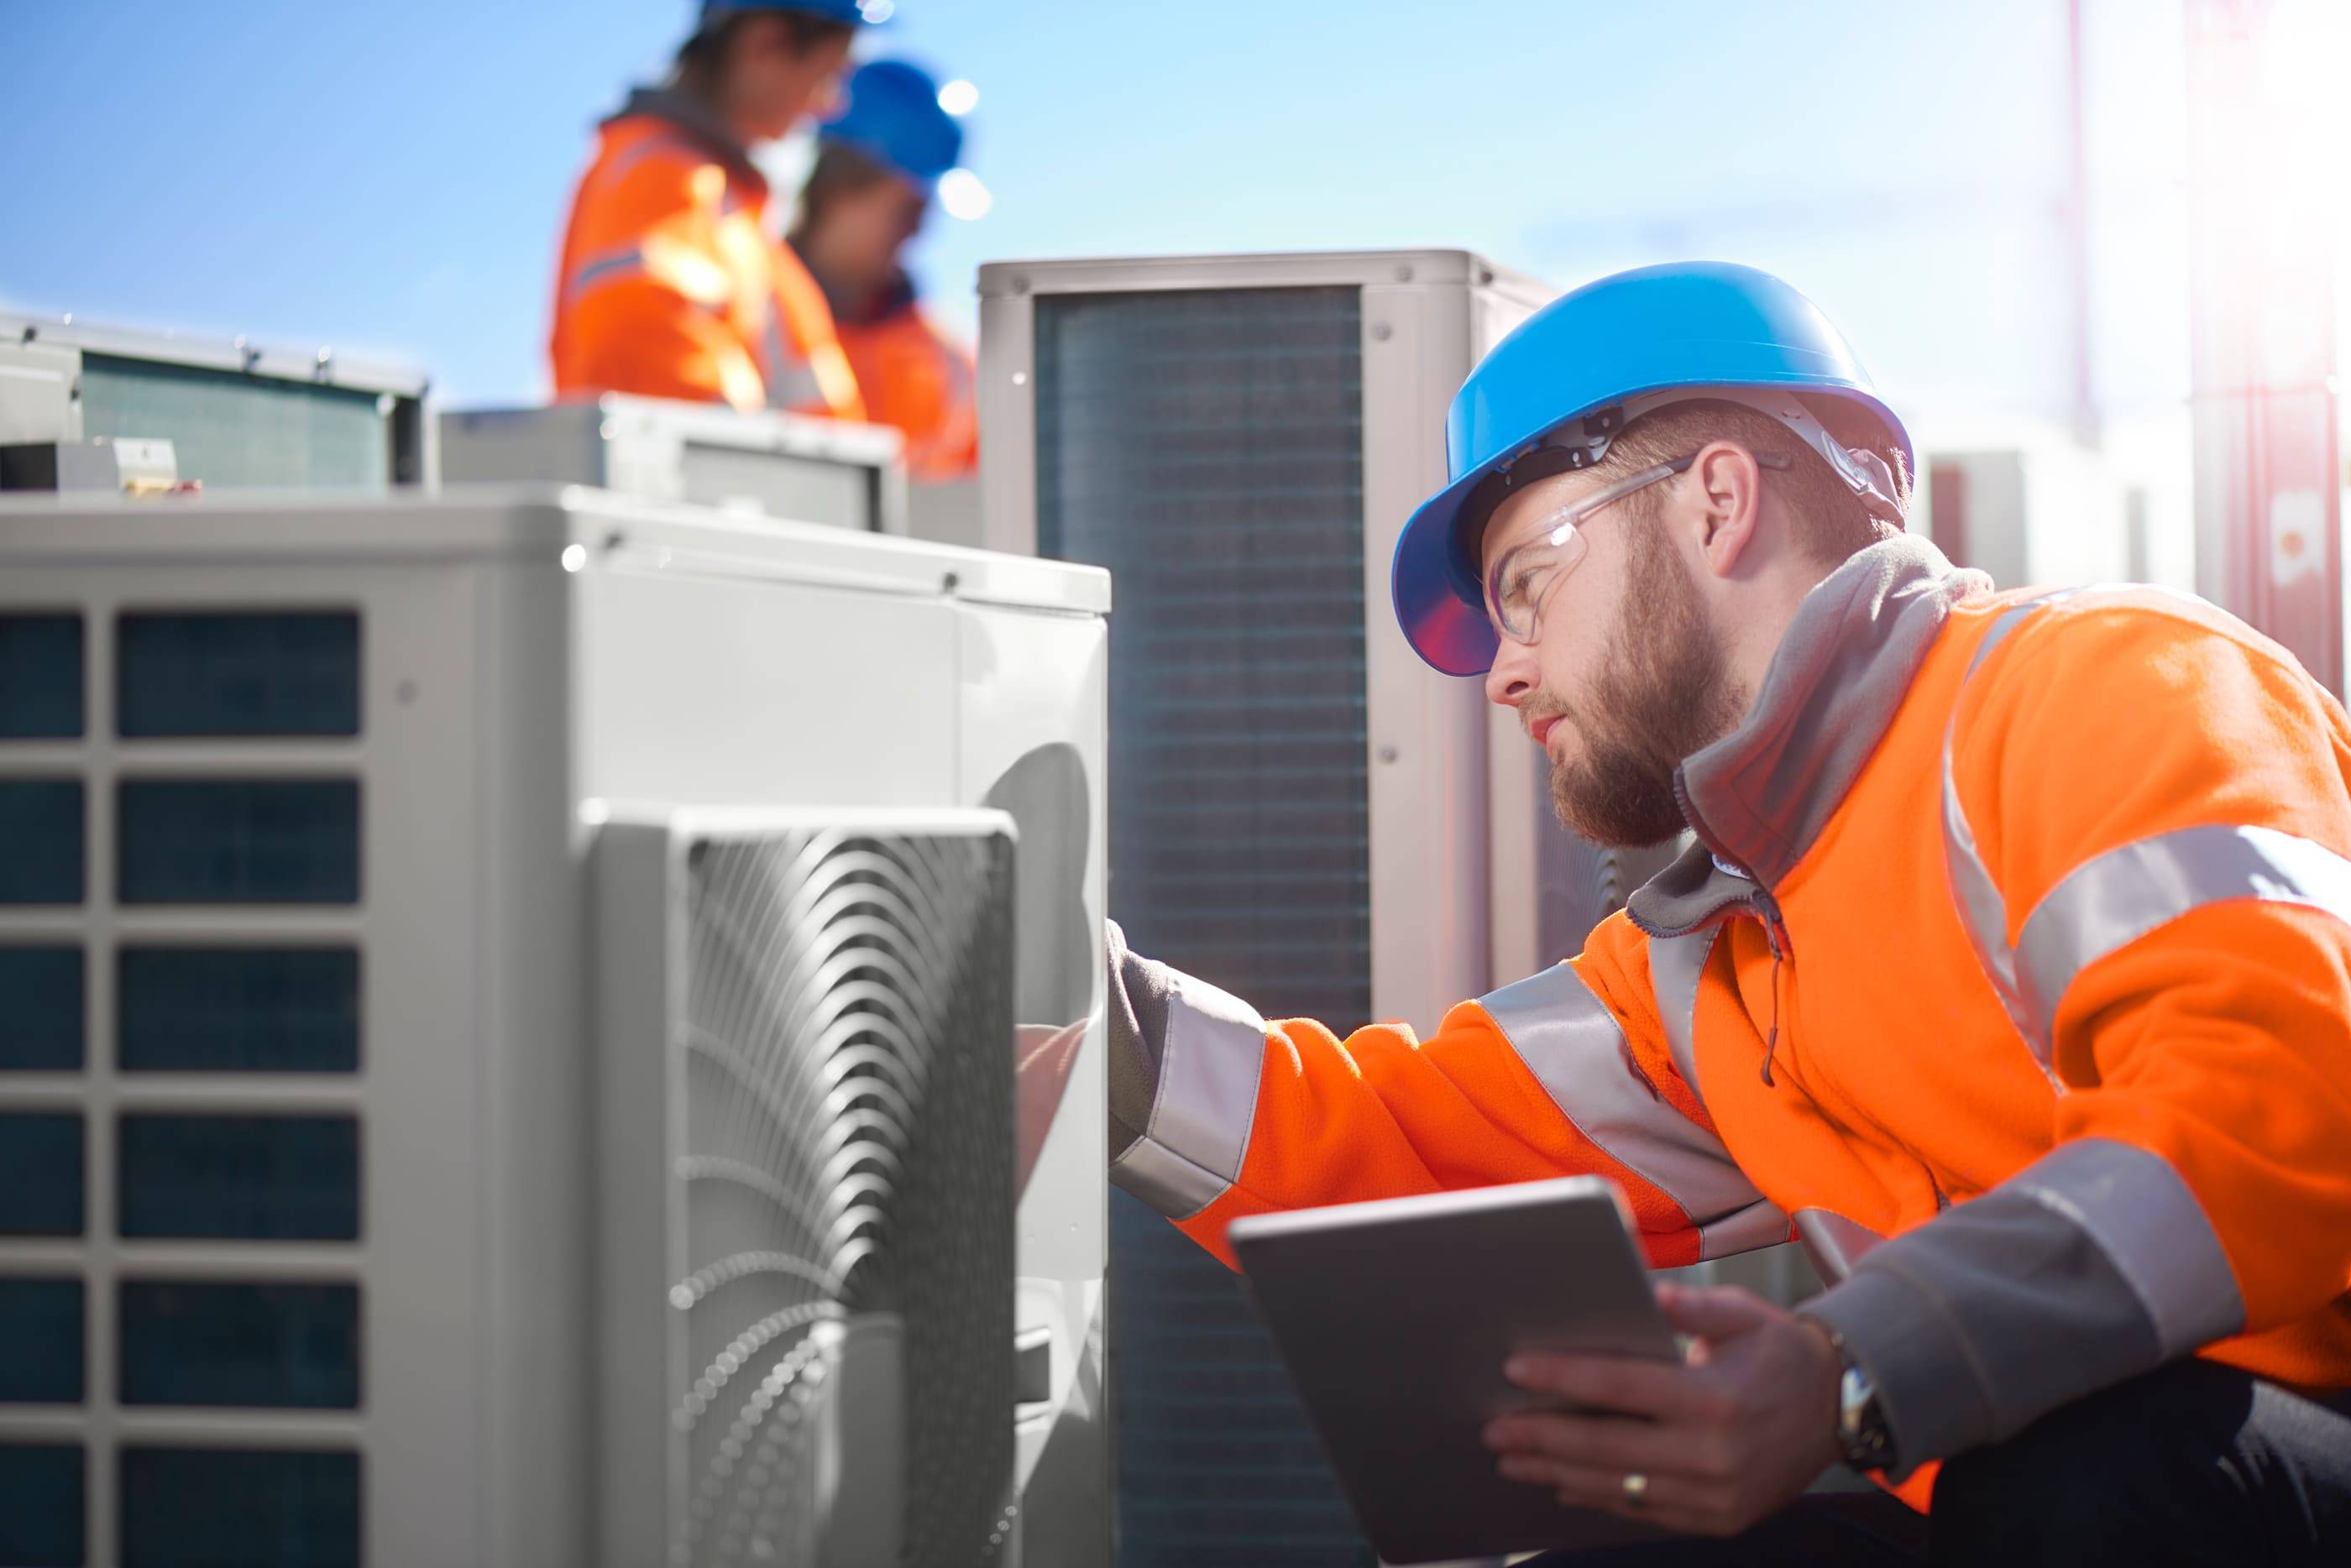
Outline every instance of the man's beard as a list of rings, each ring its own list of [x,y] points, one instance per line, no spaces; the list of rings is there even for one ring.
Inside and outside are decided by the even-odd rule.
[[[1729,732],[1746,711],[1746,695],[1733,686],[1724,649],[1706,620],[1697,587],[1666,541],[1653,530],[1635,529],[1625,591],[1607,655],[1585,700],[1561,720],[1575,725],[1582,753],[1573,762],[1553,764],[1550,784],[1555,809],[1564,826],[1599,845],[1625,847],[1650,846],[1671,838],[1687,826],[1672,784],[1680,762]]]

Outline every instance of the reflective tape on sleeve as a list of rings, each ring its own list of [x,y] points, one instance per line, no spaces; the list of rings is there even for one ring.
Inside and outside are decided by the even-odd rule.
[[[1265,1021],[1245,1002],[1190,975],[1178,975],[1168,1002],[1157,1085],[1148,1123],[1142,1135],[1112,1165],[1113,1180],[1172,1219],[1188,1219],[1222,1196],[1238,1179],[1245,1159],[1267,1045]]]
[[[1614,1016],[1571,967],[1562,963],[1489,994],[1480,1003],[1567,1120],[1591,1143],[1667,1196],[1703,1235],[1708,1227],[1767,1203],[1715,1137],[1661,1098],[1633,1061],[1626,1041]],[[1731,1243],[1752,1227],[1729,1227],[1719,1237],[1726,1251],[1742,1250]],[[1781,1217],[1774,1239],[1784,1239],[1786,1221]]]
[[[2068,874],[2034,908],[2019,936],[2015,970],[2021,1000],[2043,1042],[2053,1037],[2056,1008],[2075,978],[2095,962],[2197,909],[2221,902],[2248,899],[2314,908],[2351,922],[2351,861],[2313,841],[2259,826],[2210,826],[2183,829],[2120,846],[2087,861]]]

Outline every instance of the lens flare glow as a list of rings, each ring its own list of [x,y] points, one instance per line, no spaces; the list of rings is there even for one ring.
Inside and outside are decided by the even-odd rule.
[[[957,169],[949,171],[938,181],[937,195],[940,205],[951,217],[974,222],[986,216],[993,205],[992,194],[976,174],[967,170]]]
[[[940,109],[950,116],[962,117],[973,111],[979,102],[979,92],[976,85],[967,79],[956,79],[946,84],[939,89],[937,99]]]

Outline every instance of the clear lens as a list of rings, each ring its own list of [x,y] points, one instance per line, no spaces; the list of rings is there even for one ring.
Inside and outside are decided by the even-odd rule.
[[[1534,642],[1541,602],[1586,552],[1586,539],[1573,521],[1562,520],[1531,541],[1510,550],[1496,562],[1488,580],[1488,609],[1490,618],[1500,635],[1522,643]]]
[[[1501,555],[1489,573],[1485,586],[1487,612],[1499,636],[1531,646],[1536,639],[1541,604],[1583,555],[1588,545],[1578,524],[1622,497],[1688,469],[1694,455],[1648,468],[1600,491],[1568,503],[1552,514],[1534,538]]]

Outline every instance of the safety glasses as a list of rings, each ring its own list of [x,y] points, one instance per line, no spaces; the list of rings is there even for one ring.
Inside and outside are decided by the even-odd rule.
[[[1685,472],[1696,460],[1696,453],[1642,470],[1612,485],[1571,501],[1549,516],[1533,537],[1498,556],[1485,579],[1485,607],[1498,635],[1523,645],[1533,645],[1538,639],[1541,607],[1585,554],[1589,545],[1581,524],[1604,508],[1650,485]],[[1782,454],[1757,453],[1756,460],[1765,469],[1785,470],[1791,461]]]

